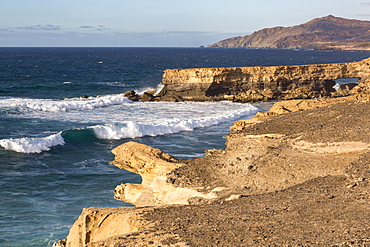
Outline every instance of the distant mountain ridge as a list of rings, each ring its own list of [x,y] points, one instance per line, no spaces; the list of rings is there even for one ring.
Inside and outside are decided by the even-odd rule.
[[[216,43],[207,47],[230,48],[266,48],[289,49],[312,49],[335,50],[370,50],[370,21],[363,21],[352,19],[346,19],[330,15],[328,16],[314,19],[306,23],[290,27],[280,27],[266,28],[255,32],[250,35],[229,38]]]

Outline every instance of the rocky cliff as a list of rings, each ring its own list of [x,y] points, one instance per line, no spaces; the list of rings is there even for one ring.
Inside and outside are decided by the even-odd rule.
[[[116,208],[86,208],[72,227],[66,240],[58,242],[55,246],[79,247],[86,246],[259,246],[275,245],[345,246],[364,246],[370,243],[368,238],[369,228],[370,148],[370,95],[360,94],[348,98],[286,101],[278,102],[268,114],[259,114],[255,119],[236,122],[226,140],[226,149],[207,150],[205,157],[189,160],[179,160],[157,149],[133,142],[126,143],[113,150],[115,154],[114,165],[140,174],[143,178],[142,185],[119,185],[115,192],[116,198],[130,201],[142,206],[154,205],[154,207]]]
[[[315,19],[303,24],[291,27],[280,27],[268,28],[257,31],[250,35],[242,37],[235,37],[221,41],[209,46],[210,47],[243,48],[257,48],[302,49],[320,49],[343,50],[370,50],[370,21],[362,21],[335,17],[331,15],[325,17]]]
[[[370,59],[366,59],[358,62],[333,64],[323,64],[288,66],[263,66],[247,67],[213,68],[177,69],[171,69],[165,70],[162,81],[164,87],[158,95],[163,100],[179,97],[183,100],[231,100],[241,102],[246,102],[262,100],[297,99],[316,98],[324,96],[331,96],[336,93],[334,87],[335,83],[334,80],[341,78],[359,78],[360,87],[365,87],[368,83],[370,72]]]
[[[115,199],[131,202],[137,206],[133,208],[86,208],[71,228],[67,239],[57,242],[54,246],[80,247],[147,246],[279,246],[287,245],[298,246],[306,245],[319,246],[359,246],[369,244],[370,225],[370,162],[370,79],[370,58],[359,62],[335,64],[292,66],[167,70],[164,76],[165,87],[161,97],[180,96],[193,101],[197,97],[236,97],[238,88],[263,92],[270,90],[273,94],[308,87],[314,90],[326,90],[333,85],[331,81],[338,78],[359,78],[359,84],[351,90],[347,89],[353,95],[346,97],[283,101],[276,103],[268,113],[261,113],[251,120],[236,121],[226,139],[226,148],[207,150],[204,157],[188,160],[179,160],[158,149],[134,142],[125,143],[112,150],[116,157],[110,164],[141,175],[142,184],[122,184],[117,186],[114,192]]]

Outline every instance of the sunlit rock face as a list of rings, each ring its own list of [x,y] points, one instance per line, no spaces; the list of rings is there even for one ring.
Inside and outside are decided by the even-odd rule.
[[[118,167],[132,172],[138,174],[142,177],[142,184],[122,184],[117,186],[114,192],[114,197],[119,200],[129,202],[137,206],[150,206],[172,204],[189,204],[189,199],[194,198],[214,199],[216,196],[213,191],[201,192],[195,188],[191,187],[186,188],[176,187],[168,181],[167,175],[177,168],[183,165],[181,161],[158,149],[146,145],[133,142],[129,142],[119,146],[112,151],[115,155],[115,160],[110,163]]]
[[[169,69],[164,71],[162,82],[165,86],[158,95],[164,99],[176,96],[186,100],[202,101],[211,100],[231,100],[241,102],[250,102],[262,100],[318,98],[324,96],[330,96],[336,91],[333,87],[336,79],[343,78],[359,78],[359,87],[355,87],[355,90],[369,88],[370,59],[366,59],[358,62],[347,63],[302,65],[292,66],[266,66],[244,67],[220,68]]]

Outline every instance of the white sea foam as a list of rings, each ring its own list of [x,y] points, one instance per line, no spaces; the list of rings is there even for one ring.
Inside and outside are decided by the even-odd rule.
[[[99,108],[131,102],[130,100],[120,94],[116,95],[108,95],[100,97],[91,97],[86,99],[78,98],[61,100],[43,99],[14,98],[8,100],[11,106],[16,107],[22,107],[31,109],[39,111],[54,112],[64,112],[74,110],[90,110],[94,109]]]
[[[19,114],[11,115],[12,118],[27,119],[41,119],[47,124],[49,120],[58,122],[53,131],[68,130],[72,130],[83,131],[90,128],[99,139],[114,139],[135,138],[145,136],[154,136],[178,133],[184,131],[191,131],[197,128],[207,127],[217,125],[226,122],[230,122],[242,118],[248,118],[255,114],[258,108],[249,104],[244,104],[229,102],[179,102],[175,103],[171,102],[132,102],[121,96],[113,95],[111,99],[119,98],[118,103],[123,99],[124,103],[112,105],[110,107],[98,108],[98,104],[94,104],[95,109],[87,111],[71,110],[72,109],[88,109],[87,103],[104,98],[109,98],[109,96],[104,96],[100,98],[60,100],[42,99],[34,100],[41,104],[40,110],[31,110],[24,105],[30,105],[29,99],[12,98],[0,97],[0,108],[9,109],[16,107]],[[52,136],[41,138],[34,138],[30,136],[25,136],[13,137],[14,139],[7,137],[0,141],[0,145],[7,149],[27,153],[47,151],[53,146],[68,143],[69,139],[63,139],[59,134],[56,136]],[[48,131],[48,126],[38,125],[41,131]],[[48,108],[49,104],[60,103],[56,105],[54,111]],[[28,126],[28,121],[22,121],[22,126]],[[117,101],[109,100],[106,106]],[[71,103],[75,104],[68,105],[61,103]],[[81,102],[81,106],[75,103]],[[106,104],[100,104],[99,107],[101,107]],[[34,109],[40,109],[35,106]]]
[[[145,91],[146,92],[151,91],[156,93],[154,93],[155,97],[164,87],[164,84],[160,83],[161,84],[158,84],[156,88],[149,87],[138,90],[137,93],[139,95],[143,95]]]
[[[155,95],[155,96],[159,94],[165,86],[165,85],[161,83],[157,85],[156,91],[154,95]]]
[[[133,138],[147,136],[154,136],[177,133],[184,131],[191,131],[197,128],[207,127],[217,125],[224,122],[233,121],[252,114],[256,112],[257,108],[251,106],[247,109],[242,111],[234,111],[229,113],[225,115],[221,114],[213,116],[193,118],[194,119],[179,119],[150,123],[145,123],[130,121],[128,121],[122,124],[113,124],[99,125],[92,127],[97,137],[101,139],[114,139]]]
[[[59,133],[51,135],[46,137],[40,138],[28,138],[30,137],[14,139],[13,138],[7,139],[1,139],[0,142],[0,146],[8,150],[11,150],[22,153],[40,153],[43,151],[49,151],[51,147],[64,144],[64,140],[62,136],[60,131]]]

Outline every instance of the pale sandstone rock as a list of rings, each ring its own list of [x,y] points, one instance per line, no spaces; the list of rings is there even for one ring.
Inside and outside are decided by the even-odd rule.
[[[324,96],[334,92],[333,88],[335,79],[344,78],[360,78],[359,81],[361,90],[369,90],[370,58],[357,62],[349,63],[327,64],[302,65],[292,66],[266,66],[244,67],[218,68],[175,69],[169,69],[164,71],[162,82],[165,86],[158,95],[162,97],[174,95],[183,97],[186,100],[239,99],[239,101],[250,101],[274,99],[283,99],[285,93],[285,99],[300,98],[312,98],[318,95]],[[306,88],[306,93],[290,93],[302,87]],[[261,89],[269,91],[268,96],[261,92]]]
[[[140,213],[148,209],[142,209],[144,210],[133,208],[124,207],[122,208],[90,208],[84,209],[79,217],[73,225],[67,238],[62,244],[57,242],[59,246],[74,247],[83,247],[90,246],[90,243],[104,240],[111,236],[118,236],[132,232],[136,232],[151,222],[147,222],[141,218]]]
[[[308,152],[312,152],[324,154],[333,153],[339,154],[343,153],[356,152],[369,151],[370,149],[370,145],[369,143],[357,142],[345,142],[323,143],[312,143],[300,140],[296,140],[298,141],[292,143],[292,147],[295,148],[303,150]]]
[[[112,150],[115,155],[115,160],[110,163],[113,164],[120,168],[139,174],[142,178],[142,184],[122,184],[117,186],[114,193],[114,197],[119,200],[129,202],[137,206],[147,206],[171,204],[189,204],[188,200],[193,197],[198,197],[208,199],[213,199],[217,196],[211,191],[208,193],[201,193],[195,188],[183,188],[175,187],[167,182],[168,177],[166,175],[182,165],[181,161],[158,149],[134,142],[128,142]]]

